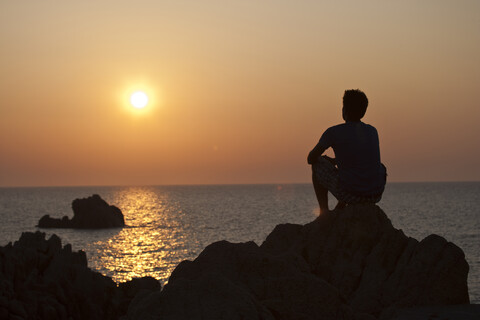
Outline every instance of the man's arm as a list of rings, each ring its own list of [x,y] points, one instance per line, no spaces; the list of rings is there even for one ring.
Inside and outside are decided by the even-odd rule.
[[[310,152],[308,155],[307,160],[308,164],[310,164],[310,165],[316,162],[318,159],[323,153],[327,148],[320,144],[320,141]]]

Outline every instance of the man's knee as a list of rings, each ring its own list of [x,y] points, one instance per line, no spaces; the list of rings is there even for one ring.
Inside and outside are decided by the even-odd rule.
[[[317,161],[312,164],[312,170],[315,174],[315,172],[319,173],[320,172],[324,172],[335,171],[335,166],[328,160],[322,157],[320,157]]]
[[[312,178],[313,184],[320,188],[324,188],[333,191],[336,189],[338,178],[338,171],[328,160],[324,159],[321,161],[315,162],[312,166]]]

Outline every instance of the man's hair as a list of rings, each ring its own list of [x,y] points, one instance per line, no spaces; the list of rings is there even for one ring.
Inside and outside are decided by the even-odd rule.
[[[350,90],[346,90],[343,97],[343,106],[344,110],[349,116],[353,120],[360,120],[365,115],[368,104],[368,100],[364,92],[358,89],[352,89]]]

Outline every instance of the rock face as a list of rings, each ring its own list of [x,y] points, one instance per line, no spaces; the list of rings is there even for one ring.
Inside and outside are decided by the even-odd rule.
[[[420,241],[405,236],[401,230],[397,230],[379,207],[371,205],[356,205],[322,216],[305,226],[289,224],[278,225],[259,248],[254,242],[234,244],[224,241],[211,244],[193,261],[184,261],[177,266],[163,290],[140,296],[134,299],[128,308],[127,319],[373,319],[377,318],[388,319],[396,308],[431,305],[469,304],[467,283],[468,265],[461,249],[437,235],[432,235]]]
[[[44,233],[23,233],[20,239],[16,242],[0,248],[0,319],[117,319],[126,312],[129,303],[138,292],[150,293],[160,289],[160,284],[153,278],[135,279],[118,287],[111,279],[91,270],[87,266],[86,254],[82,251],[72,252],[71,245],[62,246],[60,239],[54,234],[46,241]]]
[[[43,228],[74,228],[87,229],[110,228],[125,227],[124,217],[120,209],[115,206],[110,205],[106,202],[98,195],[92,195],[91,197],[80,199],[75,199],[72,203],[72,208],[75,216],[70,220],[66,215],[62,219],[52,218],[48,215],[45,215],[39,220],[38,227]]]
[[[467,280],[469,268],[462,250],[438,235],[431,235],[420,241],[405,236],[401,230],[395,229],[383,211],[378,206],[366,205],[348,207],[342,211],[324,216],[305,226],[285,225],[277,226],[262,245],[262,249],[273,254],[283,254],[290,251],[302,256],[311,268],[313,274],[323,279],[338,289],[351,307],[355,310],[377,316],[391,308],[433,305],[469,304]]]
[[[305,225],[284,224],[276,227],[260,247],[252,242],[234,244],[222,241],[211,244],[193,261],[184,261],[177,266],[163,290],[155,279],[147,277],[130,281],[117,286],[111,279],[88,269],[84,251],[73,252],[70,245],[62,246],[59,238],[54,235],[46,241],[44,233],[24,233],[18,242],[0,248],[0,319],[121,319],[126,320],[143,319],[266,319],[326,319],[365,320],[399,318],[398,308],[440,305],[457,305],[469,303],[467,283],[468,265],[461,249],[437,235],[431,235],[420,241],[405,236],[401,230],[397,230],[379,207],[371,205],[356,205],[318,217],[315,221]],[[86,204],[80,211],[89,209]]]

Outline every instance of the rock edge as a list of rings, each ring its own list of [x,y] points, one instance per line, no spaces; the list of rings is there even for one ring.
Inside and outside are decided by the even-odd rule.
[[[118,207],[109,204],[98,195],[96,193],[88,198],[76,199],[72,202],[72,208],[74,215],[72,219],[70,219],[66,216],[60,219],[56,218],[52,218],[48,215],[45,215],[39,220],[38,225],[39,228],[68,228],[89,229],[114,228],[125,227],[125,222],[124,217],[121,211]]]

